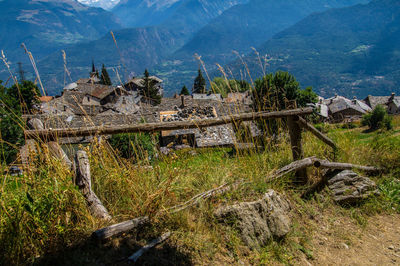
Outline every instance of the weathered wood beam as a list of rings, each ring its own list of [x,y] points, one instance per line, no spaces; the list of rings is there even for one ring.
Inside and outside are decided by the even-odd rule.
[[[325,160],[319,159],[314,156],[314,157],[305,158],[301,160],[295,161],[277,170],[272,176],[268,177],[268,181],[276,179],[288,174],[292,172],[307,168],[313,166],[317,168],[327,169],[340,170],[349,170],[356,169],[372,173],[376,173],[382,171],[382,169],[377,167],[357,165],[348,163],[344,163],[332,162]]]
[[[307,115],[313,112],[313,108],[300,108],[298,109],[270,112],[263,112],[239,114],[210,119],[195,120],[189,121],[167,122],[125,125],[121,126],[108,126],[106,127],[102,126],[86,128],[54,129],[56,130],[47,129],[41,130],[26,130],[25,135],[29,138],[50,139],[54,139],[66,137],[78,137],[98,135],[109,135],[123,133],[146,132],[195,128],[201,128],[229,124],[238,121],[248,121],[264,119],[271,119]]]
[[[150,222],[149,218],[146,216],[142,217],[141,217],[116,224],[97,230],[93,232],[92,237],[93,237],[98,240],[105,240],[109,238],[132,230],[140,227]]]
[[[383,169],[377,167],[371,166],[365,166],[347,163],[332,162],[325,160],[317,160],[314,162],[314,166],[318,168],[332,169],[345,170],[349,170],[356,169],[361,170],[366,172],[377,173],[381,172]]]
[[[290,138],[293,160],[296,161],[300,160],[304,158],[304,154],[302,144],[302,131],[300,127],[296,122],[297,116],[289,116],[287,119],[288,126]],[[305,168],[299,168],[296,172],[296,182],[300,184],[306,184],[308,181],[307,169]]]
[[[298,124],[303,128],[309,131],[322,141],[333,148],[335,151],[337,148],[337,147],[335,143],[329,138],[323,134],[312,125],[306,121],[306,120],[301,117],[297,117],[296,119]]]
[[[75,182],[81,192],[85,198],[89,209],[92,215],[97,218],[104,220],[111,220],[111,217],[106,209],[97,196],[92,190],[91,185],[91,177],[89,160],[86,151],[78,150],[75,156],[75,168],[76,178]]]
[[[298,170],[313,166],[315,162],[317,159],[316,157],[309,157],[307,158],[303,158],[305,159],[295,161],[279,169],[275,172],[276,173],[267,179],[270,180],[271,180],[279,178],[285,175]]]

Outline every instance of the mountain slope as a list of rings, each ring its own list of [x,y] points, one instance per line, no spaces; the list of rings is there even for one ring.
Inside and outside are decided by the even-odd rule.
[[[393,91],[399,93],[400,79],[400,72],[398,68],[400,61],[400,2],[395,0],[375,0],[368,4],[340,9],[332,10],[319,14],[313,14],[292,27],[278,34],[273,38],[262,45],[259,49],[262,55],[269,55],[269,65],[268,70],[274,71],[279,69],[292,72],[304,86],[313,86],[321,95],[328,96],[336,93],[351,96],[355,95],[361,97],[368,95],[389,94]],[[246,60],[254,76],[261,75],[256,56],[249,55]],[[242,68],[241,62],[237,61],[231,66],[238,74]]]
[[[165,75],[162,77],[172,84],[179,84],[178,90],[185,82],[187,86],[191,80],[196,74],[198,64],[192,55],[196,53],[200,55],[207,66],[207,69],[212,70],[216,68],[215,63],[224,64],[233,60],[237,56],[231,51],[234,50],[240,53],[249,51],[251,47],[256,47],[264,42],[280,31],[294,24],[314,12],[322,11],[332,8],[347,6],[362,2],[367,0],[310,0],[306,1],[290,0],[285,1],[267,0],[251,0],[250,2],[232,7],[213,20],[194,35],[195,36],[179,50],[170,57],[171,61],[155,68],[157,72]],[[179,80],[174,79],[177,77],[176,72],[170,70],[178,69],[184,73],[191,69],[191,74],[183,77],[188,79],[182,81],[182,75],[179,75]],[[179,60],[180,64],[173,64]]]
[[[37,58],[49,53],[66,45],[98,38],[110,29],[121,28],[116,19],[111,13],[101,9],[88,7],[81,4],[74,0],[38,0],[34,1],[26,0],[5,0],[0,2],[0,49],[4,50],[12,62],[27,57],[23,54],[23,50],[19,48],[21,43],[24,42]]]
[[[133,28],[125,29],[114,32],[119,48],[118,52],[110,34],[105,35],[101,39],[88,43],[71,46],[65,49],[68,57],[68,66],[73,74],[73,80],[88,75],[90,64],[93,58],[96,62],[107,64],[108,67],[124,65],[123,69],[120,73],[123,78],[133,74],[139,75],[146,69],[165,60],[167,56],[180,47],[199,29],[222,12],[232,6],[248,0],[186,0],[181,2],[175,14],[171,14],[168,19],[158,26]],[[48,89],[54,93],[58,92],[63,86],[63,69],[62,59],[59,53],[55,53],[39,62],[40,67],[46,82]]]
[[[112,12],[119,17],[124,24],[129,27],[153,26],[163,24],[167,24],[171,26],[176,23],[175,27],[180,26],[184,23],[186,26],[190,25],[196,28],[205,25],[209,20],[214,18],[219,15],[225,10],[237,4],[248,2],[248,0],[235,0],[229,1],[213,0],[122,0],[113,8]]]

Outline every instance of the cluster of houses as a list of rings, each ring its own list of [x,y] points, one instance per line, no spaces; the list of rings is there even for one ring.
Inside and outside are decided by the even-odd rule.
[[[159,122],[180,121],[194,119],[206,119],[252,111],[252,99],[250,93],[230,93],[224,98],[219,94],[195,94],[186,96],[177,94],[171,98],[162,98],[161,104],[154,106],[138,92],[144,88],[144,78],[133,78],[123,85],[114,87],[100,84],[98,77],[93,72],[89,79],[81,79],[66,86],[60,96],[54,97],[41,97],[41,103],[40,114],[34,115],[43,121],[46,128],[78,128],[96,126],[108,126],[146,122]],[[321,98],[315,106],[323,120],[330,122],[352,121],[358,119],[366,113],[372,111],[379,103],[388,109],[389,114],[400,114],[400,97],[393,94],[389,96],[368,96],[365,100],[349,99],[339,95],[326,99]],[[160,140],[161,146],[167,147],[184,145],[198,147],[221,146],[235,145],[238,130],[232,124],[202,129],[194,129],[167,131],[161,133]],[[250,122],[241,124],[252,137],[256,137],[261,134],[255,123]],[[152,75],[150,78],[157,87],[160,96],[163,96],[162,80]],[[81,143],[90,141],[90,137],[79,139],[64,139],[63,143]]]
[[[251,98],[249,93],[232,93],[223,99],[220,94],[195,94],[186,96],[176,95],[171,98],[162,98],[161,103],[157,105],[153,105],[139,93],[144,87],[144,78],[133,78],[122,86],[110,86],[102,85],[96,75],[92,75],[87,79],[81,79],[66,86],[60,96],[54,97],[41,97],[40,113],[34,116],[43,121],[45,128],[82,128],[96,126],[112,126],[135,123],[148,122],[179,121],[195,119],[206,119],[246,112],[251,112]],[[160,144],[165,147],[178,146],[182,145],[198,147],[223,146],[236,145],[236,134],[232,125],[223,125],[201,129],[176,130],[171,132],[161,132]],[[91,138],[84,137],[79,139],[74,138],[62,139],[60,143],[83,143],[91,141]],[[162,80],[154,76],[150,77],[158,90],[159,95],[163,96]],[[257,127],[251,123],[246,123],[242,126],[248,127],[250,131],[257,135]]]
[[[370,95],[363,100],[359,100],[355,98],[351,100],[342,96],[335,95],[334,97],[329,98],[325,99],[320,97],[319,101],[316,105],[318,111],[321,117],[325,120],[331,122],[343,122],[356,120],[360,118],[365,114],[372,111],[376,106],[381,105],[387,109],[388,113],[393,115],[400,114],[400,96],[396,96],[393,92],[390,96],[372,96]]]

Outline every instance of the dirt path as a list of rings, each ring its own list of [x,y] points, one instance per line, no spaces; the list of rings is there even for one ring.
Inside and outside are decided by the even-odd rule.
[[[321,230],[315,233],[313,240],[314,252],[314,259],[304,264],[321,265],[400,265],[400,215],[383,215],[369,218],[367,226],[363,229],[356,225],[350,221],[336,221],[328,223],[322,223],[320,226]]]

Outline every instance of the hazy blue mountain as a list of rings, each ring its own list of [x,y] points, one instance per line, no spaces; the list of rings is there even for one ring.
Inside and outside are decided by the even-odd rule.
[[[292,27],[278,34],[258,48],[262,55],[268,55],[269,61],[268,71],[284,70],[292,72],[304,86],[312,86],[322,95],[328,96],[336,93],[351,96],[365,97],[369,94],[378,95],[383,94],[388,95],[393,91],[400,94],[400,72],[399,68],[400,58],[400,2],[396,0],[375,0],[367,4],[346,8],[331,10],[318,14],[311,15]],[[245,60],[249,66],[251,72],[254,76],[261,75],[256,56],[250,54]],[[241,62],[237,61],[231,67],[237,75],[243,67]]]
[[[234,6],[227,10],[196,33],[192,39],[188,42],[178,51],[169,57],[170,61],[165,62],[160,66],[155,67],[155,71],[161,74],[166,81],[170,84],[176,84],[175,90],[180,89],[183,85],[190,86],[190,83],[197,73],[198,61],[192,56],[196,53],[199,54],[206,65],[208,70],[211,71],[215,69],[217,63],[222,65],[231,61],[238,57],[232,51],[236,51],[240,53],[247,53],[251,47],[257,47],[270,38],[275,34],[292,25],[314,12],[324,11],[328,9],[347,6],[367,2],[367,0],[309,0],[305,1],[291,0],[280,1],[272,0],[253,0],[244,4]]]
[[[74,0],[39,0],[35,1],[27,0],[4,0],[0,2],[0,49],[4,50],[11,61],[15,61],[26,57],[20,47],[20,43],[24,42],[36,57],[40,57],[67,45],[84,41],[97,39],[110,29],[114,29],[121,28],[115,17],[111,13],[99,8],[88,7]]]
[[[82,43],[65,48],[68,58],[68,66],[73,75],[73,79],[88,75],[92,59],[109,67],[121,67],[119,74],[124,78],[129,75],[140,75],[147,68],[164,61],[167,56],[183,45],[186,41],[192,37],[195,32],[205,25],[211,20],[233,5],[247,1],[248,0],[187,0],[180,2],[175,13],[170,15],[167,19],[157,26],[142,27],[125,29],[114,32],[119,48],[119,52],[117,49],[110,34],[105,35],[101,39],[87,43]],[[56,92],[62,88],[64,80],[62,59],[59,52],[51,55],[38,63],[49,91]]]
[[[175,22],[177,27],[183,24],[186,26],[190,25],[196,28],[200,25],[205,25],[209,20],[214,18],[219,15],[225,10],[237,4],[248,2],[248,0],[165,0],[121,0],[112,10],[126,26],[130,27],[153,26],[165,23],[172,26]]]

